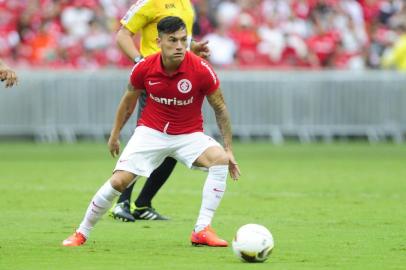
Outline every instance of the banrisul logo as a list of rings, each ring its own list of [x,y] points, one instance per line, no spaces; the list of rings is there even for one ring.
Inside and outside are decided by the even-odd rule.
[[[177,85],[178,90],[182,93],[185,94],[191,91],[192,89],[192,83],[187,79],[183,79],[179,81]]]

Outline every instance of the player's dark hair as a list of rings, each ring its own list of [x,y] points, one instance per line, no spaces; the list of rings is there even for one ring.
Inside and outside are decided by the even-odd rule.
[[[182,29],[186,29],[186,26],[184,22],[181,18],[174,16],[167,16],[160,20],[157,25],[158,35],[160,36],[163,34],[170,34]]]

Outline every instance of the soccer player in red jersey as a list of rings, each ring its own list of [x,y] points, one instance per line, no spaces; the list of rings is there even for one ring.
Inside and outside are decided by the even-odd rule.
[[[201,58],[187,51],[187,36],[185,23],[178,17],[170,16],[162,19],[157,25],[158,33],[157,42],[162,52],[147,57],[136,64],[131,73],[130,82],[118,108],[108,144],[111,153],[114,157],[120,153],[120,144],[119,139],[120,131],[134,110],[141,91],[145,90],[147,95],[146,104],[133,135],[121,154],[112,176],[98,191],[93,198],[82,222],[75,233],[62,242],[64,246],[79,246],[85,243],[89,236],[91,230],[111,206],[113,201],[128,186],[140,176],[148,177],[163,161],[166,157],[171,156],[190,168],[195,167],[207,170],[208,174],[203,190],[202,203],[195,227],[191,235],[191,244],[224,247],[228,245],[227,241],[219,238],[211,227],[211,221],[225,191],[228,172],[235,181],[240,177],[240,171],[232,151],[232,135],[229,115],[219,85],[218,77],[207,62]],[[203,133],[202,104],[205,97],[215,112],[217,122],[223,139],[224,147],[212,138]]]
[[[194,13],[193,6],[190,0],[137,0],[127,12],[125,16],[120,20],[122,26],[116,35],[117,45],[128,58],[136,63],[143,58],[158,52],[159,50],[156,40],[158,35],[157,30],[157,23],[163,18],[169,16],[176,16],[181,18],[185,23],[188,34],[188,39],[191,40],[190,46],[190,50],[196,54],[204,58],[208,57],[210,53],[206,42],[197,42],[192,39],[192,30],[194,19]],[[135,183],[129,186],[119,197],[116,203],[111,210],[111,216],[116,219],[127,222],[133,222],[136,220],[166,220],[169,218],[160,214],[152,205],[152,201],[157,193],[168,179],[176,165],[177,161],[171,157],[167,157],[162,163],[146,180],[144,185],[135,201],[131,204],[131,196]],[[145,104],[146,96],[144,91],[138,99],[137,116],[140,116]],[[134,37],[138,32],[141,37],[138,49],[134,42]]]
[[[18,80],[15,72],[11,69],[0,59],[0,80],[5,82],[6,87],[11,87],[16,84]]]

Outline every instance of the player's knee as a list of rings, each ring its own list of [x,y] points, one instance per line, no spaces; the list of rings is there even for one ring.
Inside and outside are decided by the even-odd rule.
[[[123,184],[121,180],[120,179],[115,177],[111,177],[110,180],[111,186],[116,190],[120,192],[123,192],[125,188],[123,188]]]
[[[223,151],[219,151],[218,155],[216,157],[212,163],[212,166],[221,165],[228,165],[229,163],[229,159],[227,155],[224,150]]]
[[[134,178],[134,176],[128,173],[122,173],[118,171],[116,171],[112,176],[110,179],[111,186],[115,189],[120,192],[123,192],[131,182]]]
[[[219,147],[211,147],[204,152],[194,163],[195,166],[202,167],[210,168],[211,166],[222,165],[228,165],[229,161],[228,155],[226,153],[223,148]]]

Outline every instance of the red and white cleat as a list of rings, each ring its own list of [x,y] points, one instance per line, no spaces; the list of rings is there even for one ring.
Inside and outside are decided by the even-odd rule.
[[[62,245],[65,246],[79,246],[83,245],[86,241],[87,240],[85,236],[81,233],[80,232],[76,232],[70,236],[62,242]]]
[[[210,225],[206,227],[202,231],[198,232],[192,232],[191,237],[191,241],[192,245],[196,246],[201,245],[205,245],[215,247],[227,247],[228,245],[227,241],[224,240],[218,237],[215,232],[211,227]]]

